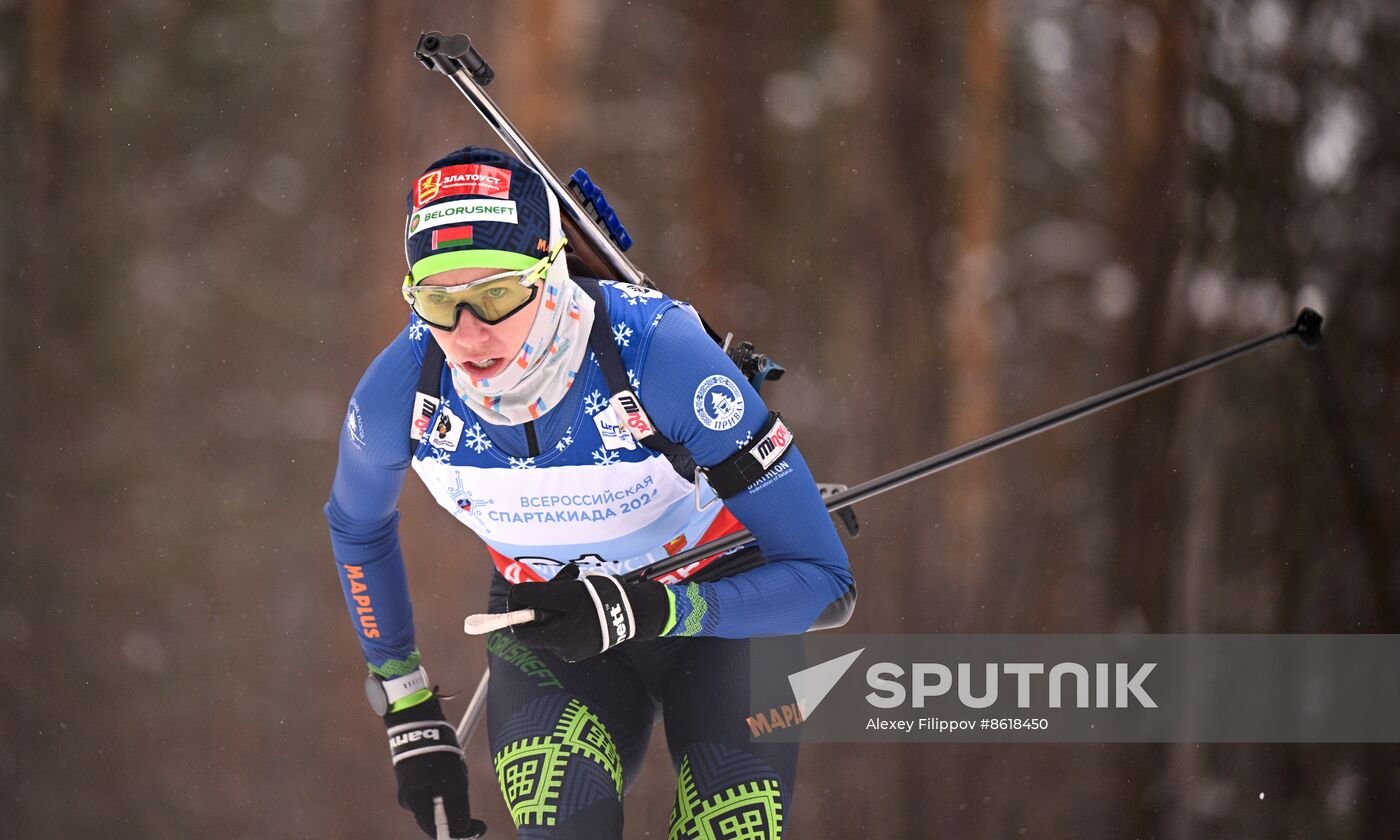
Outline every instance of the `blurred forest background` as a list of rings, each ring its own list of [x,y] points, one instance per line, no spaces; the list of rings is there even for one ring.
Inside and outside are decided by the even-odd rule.
[[[361,699],[362,659],[336,582],[323,515],[346,399],[365,366],[402,326],[402,197],[423,165],[454,147],[497,141],[448,82],[411,58],[419,30],[467,31],[499,73],[490,92],[559,173],[586,165],[637,239],[632,258],[661,285],[789,366],[771,392],[822,480],[856,482],[1100,390],[1289,323],[1300,304],[1323,310],[1329,339],[1314,353],[1283,345],[863,505],[864,535],[849,545],[862,593],[851,633],[1400,632],[1400,469],[1400,5],[1390,0],[806,0],[411,2],[404,0],[0,1],[0,534],[0,837],[419,837],[397,805],[380,723]],[[967,745],[804,747],[791,837],[1379,838],[1400,823],[1400,747],[1393,745]],[[421,648],[443,687],[469,691],[484,664],[482,645],[459,633],[490,572],[481,547],[410,480],[401,507]],[[663,835],[675,779],[659,738],[628,803],[629,837]],[[512,834],[480,733],[469,749],[474,805],[498,837]]]

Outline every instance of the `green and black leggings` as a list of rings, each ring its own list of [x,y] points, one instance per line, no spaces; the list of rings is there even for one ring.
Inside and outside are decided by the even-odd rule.
[[[527,648],[515,641],[507,630],[488,635],[490,679],[487,709],[489,737],[497,777],[520,838],[621,838],[623,825],[622,796],[637,775],[656,719],[663,719],[667,744],[678,778],[668,837],[737,840],[777,840],[792,802],[798,744],[750,738],[749,641],[708,637],[638,640],[578,663],[567,663],[547,651]],[[506,582],[496,574],[491,587],[492,611],[503,611]]]

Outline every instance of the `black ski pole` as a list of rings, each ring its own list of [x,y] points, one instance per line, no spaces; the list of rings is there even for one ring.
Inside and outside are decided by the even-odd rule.
[[[1086,416],[1234,359],[1280,339],[1296,334],[1304,346],[1312,348],[1322,340],[1322,316],[1311,308],[1304,308],[1289,327],[1238,344],[1060,408],[828,496],[825,500],[826,509],[833,513],[903,485]],[[625,580],[653,578],[752,540],[751,532],[743,530],[697,546],[627,574]]]
[[[825,506],[829,512],[836,512],[895,488],[1130,399],[1224,363],[1287,336],[1296,335],[1305,347],[1315,347],[1322,339],[1322,316],[1310,308],[1303,308],[1292,326],[1238,344],[1052,411],[826,497]],[[627,580],[658,576],[753,540],[751,532],[742,530],[670,557],[624,575]],[[457,730],[459,742],[464,743],[473,731],[483,710],[487,687],[487,675],[483,675]],[[510,624],[530,619],[507,614],[475,617],[502,620]]]

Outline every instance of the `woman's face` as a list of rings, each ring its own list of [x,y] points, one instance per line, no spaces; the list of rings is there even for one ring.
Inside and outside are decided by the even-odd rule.
[[[450,363],[465,371],[475,379],[491,378],[501,373],[520,352],[544,296],[538,293],[527,306],[498,324],[488,325],[481,322],[468,311],[459,312],[456,328],[450,332],[429,325],[429,329]],[[463,284],[499,273],[507,269],[487,267],[455,269],[432,275],[424,285],[450,286]]]

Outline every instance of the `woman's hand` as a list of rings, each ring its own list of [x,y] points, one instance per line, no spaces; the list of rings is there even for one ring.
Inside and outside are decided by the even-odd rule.
[[[598,654],[627,640],[655,638],[667,630],[673,621],[674,608],[668,588],[654,581],[625,582],[614,576],[599,572],[588,572],[580,578],[578,565],[570,562],[551,581],[518,583],[512,586],[508,594],[508,609],[534,608],[538,617],[533,621],[509,628],[515,637],[527,646],[545,648],[567,661],[578,661]]]
[[[445,719],[436,693],[428,699],[405,709],[384,714],[398,789],[398,804],[413,813],[419,826],[428,837],[439,838],[437,805],[445,816],[448,835],[452,838],[477,838],[485,833],[487,826],[471,817],[467,771],[454,729]]]

